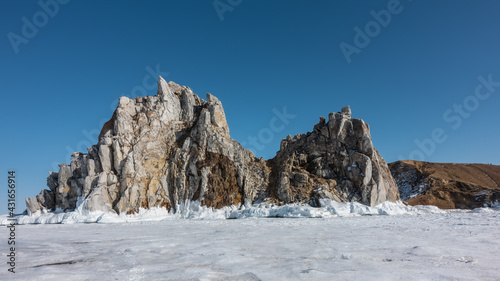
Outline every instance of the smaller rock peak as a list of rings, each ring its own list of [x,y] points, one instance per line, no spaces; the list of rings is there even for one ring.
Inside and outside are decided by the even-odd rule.
[[[171,81],[167,83],[169,84],[168,85],[173,92],[178,95],[182,93],[183,89],[184,88],[188,89],[188,87],[178,85],[178,84],[172,81]]]
[[[209,93],[206,94],[207,100],[207,102],[210,104],[219,104],[220,102],[220,100],[216,97],[213,95]]]
[[[157,93],[158,96],[164,95],[170,93],[170,91],[169,87],[167,83],[163,78],[164,77],[159,76],[157,84],[158,84],[158,88]]]
[[[158,88],[157,95],[159,96],[163,95],[170,94],[180,95],[182,92],[182,87],[176,83],[172,81],[171,81],[167,83],[165,79],[163,77],[159,76],[158,81]]]
[[[349,105],[342,107],[341,112],[341,114],[345,115],[349,117],[351,117],[351,110]]]
[[[160,75],[159,74],[158,83],[165,82],[163,83],[167,83],[165,79]]]

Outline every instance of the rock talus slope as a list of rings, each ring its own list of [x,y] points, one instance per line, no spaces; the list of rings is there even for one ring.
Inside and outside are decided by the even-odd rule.
[[[359,119],[351,119],[349,107],[343,108],[342,113],[331,113],[327,123],[323,117],[312,133],[283,140],[275,158],[267,162],[245,149],[235,140],[231,139],[222,104],[215,96],[208,94],[206,102],[189,89],[159,77],[157,95],[130,99],[122,96],[112,117],[102,128],[97,144],[88,149],[88,153],[73,153],[70,164],[60,164],[59,172],[50,172],[47,181],[48,190],[44,190],[34,198],[27,198],[26,202],[29,213],[58,209],[72,210],[81,205],[87,210],[122,213],[136,213],[141,208],[164,207],[170,211],[186,200],[200,200],[205,206],[218,208],[270,197],[284,203],[297,202],[308,202],[314,204],[320,198],[329,198],[339,201],[358,201],[372,206],[387,200],[396,201],[399,197],[396,185],[385,162],[374,148],[370,136],[368,125]]]

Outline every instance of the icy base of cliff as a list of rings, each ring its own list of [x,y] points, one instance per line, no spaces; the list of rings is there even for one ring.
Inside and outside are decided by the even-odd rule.
[[[178,206],[176,212],[170,212],[163,208],[140,209],[139,213],[130,215],[99,212],[90,212],[84,209],[82,204],[75,211],[65,212],[58,210],[54,212],[38,213],[30,215],[20,215],[15,218],[17,224],[62,224],[85,223],[122,223],[142,221],[157,221],[177,219],[232,219],[255,218],[323,218],[384,215],[408,215],[431,214],[458,212],[494,212],[500,209],[500,204],[496,203],[489,208],[480,208],[472,210],[443,210],[433,206],[408,206],[400,202],[384,202],[374,207],[370,207],[359,203],[340,203],[327,199],[320,200],[321,207],[313,207],[301,204],[291,204],[280,206],[269,204],[262,204],[250,206],[231,206],[218,209],[204,207],[197,201],[188,201]],[[11,224],[6,215],[1,215],[0,220],[0,225]]]
[[[260,218],[278,217],[285,218],[322,218],[356,216],[373,215],[402,215],[407,214],[412,215],[445,212],[434,206],[407,206],[400,202],[385,202],[375,207],[371,207],[357,203],[340,203],[326,199],[321,199],[321,206],[319,208],[301,204],[291,204],[280,206],[268,204],[262,204],[250,206],[232,206],[219,209],[208,208],[202,205],[197,201],[188,201],[178,206],[176,212],[169,212],[163,208],[140,209],[139,213],[130,215],[98,212],[90,212],[85,209],[82,203],[75,211],[67,212],[59,211],[42,213],[40,212],[30,215],[23,215],[16,217],[17,224],[48,224],[95,223],[118,223],[140,221],[157,221],[175,219],[227,219]],[[5,215],[0,218],[0,224],[7,224],[7,218]]]

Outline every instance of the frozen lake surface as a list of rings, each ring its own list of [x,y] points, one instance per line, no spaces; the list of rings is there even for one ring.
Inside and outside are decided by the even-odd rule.
[[[335,217],[331,218],[261,218],[196,220],[192,219],[170,219],[159,221],[106,224],[57,224],[17,225],[17,266],[15,275],[7,272],[5,262],[0,276],[0,280],[500,280],[500,212],[489,209],[483,209],[473,213],[455,212],[417,215]],[[7,237],[6,227],[2,226],[2,237]],[[2,257],[6,260],[6,249],[5,245],[2,249]]]

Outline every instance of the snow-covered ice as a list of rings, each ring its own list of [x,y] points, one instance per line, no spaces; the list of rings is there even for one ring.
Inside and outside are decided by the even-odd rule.
[[[193,219],[179,219],[181,215],[144,213],[135,216],[136,222],[131,215],[127,223],[111,217],[101,216],[101,223],[107,220],[114,223],[17,225],[17,274],[10,274],[5,267],[0,273],[0,280],[499,280],[500,248],[500,211],[489,208],[476,209],[472,212],[456,211],[441,212],[408,210],[406,215],[386,215],[401,213],[401,208],[390,205],[394,213],[379,214],[390,207],[370,208],[353,204],[338,205],[330,201],[314,213],[305,206],[285,206],[260,212],[265,215],[292,213],[291,217],[309,214],[313,218],[251,218],[259,215],[257,208],[218,211],[194,210],[202,206],[185,206],[184,216]],[[1,237],[7,237],[6,227],[2,227]],[[6,259],[6,247],[2,247],[2,256]],[[223,219],[233,216],[245,219]],[[353,216],[363,211],[365,216]]]

